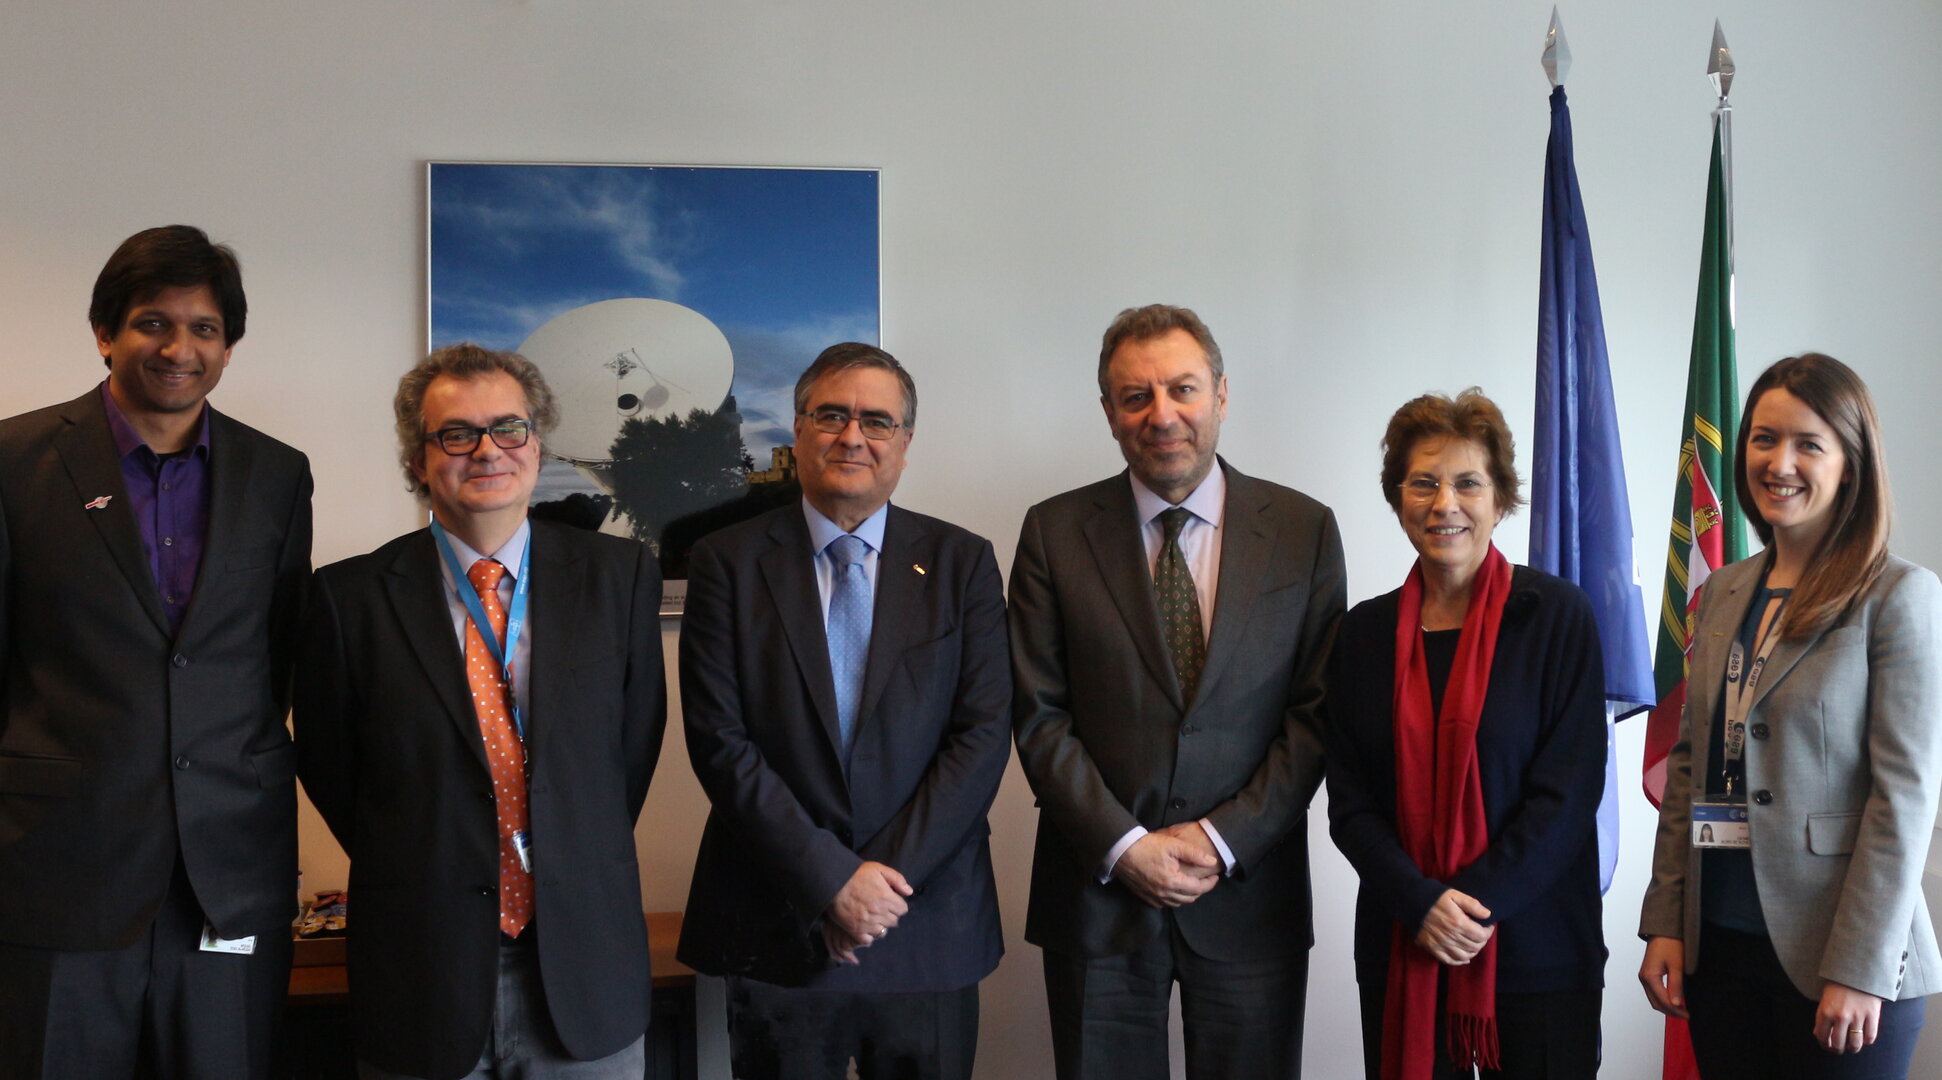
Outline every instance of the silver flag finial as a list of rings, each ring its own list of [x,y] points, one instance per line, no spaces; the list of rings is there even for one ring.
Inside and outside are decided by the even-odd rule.
[[[1557,9],[1554,5],[1541,57],[1542,65],[1553,87],[1561,86],[1566,79],[1571,62],[1571,54],[1561,24]]]
[[[1723,99],[1728,96],[1735,71],[1735,66],[1731,51],[1724,37],[1720,22],[1716,19],[1707,71],[1718,96]]]

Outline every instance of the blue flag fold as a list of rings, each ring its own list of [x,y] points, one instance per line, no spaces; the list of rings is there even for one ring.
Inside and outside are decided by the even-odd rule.
[[[1610,722],[1647,709],[1657,701],[1641,592],[1633,556],[1633,531],[1592,250],[1575,169],[1571,120],[1562,85],[1550,95],[1552,124],[1545,169],[1529,556],[1531,566],[1577,583],[1590,597],[1602,646],[1608,714],[1607,786],[1599,817],[1602,881],[1609,887],[1617,850],[1616,776]]]

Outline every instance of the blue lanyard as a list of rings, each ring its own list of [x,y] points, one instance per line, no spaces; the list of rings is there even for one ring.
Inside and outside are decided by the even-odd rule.
[[[525,623],[530,577],[529,570],[532,539],[529,535],[515,583],[507,624],[505,643],[503,650],[497,640],[476,589],[470,587],[469,577],[461,567],[444,529],[435,519],[430,527],[457,592],[465,605],[468,615],[493,659],[501,666],[504,682],[510,692],[513,686],[510,658]],[[522,712],[518,704],[517,695],[509,693],[516,733],[522,744],[526,741]]]

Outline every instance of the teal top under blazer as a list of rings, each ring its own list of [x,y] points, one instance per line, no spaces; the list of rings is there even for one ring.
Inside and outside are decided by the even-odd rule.
[[[1923,568],[1892,556],[1877,581],[1823,631],[1775,645],[1749,713],[1745,760],[1753,864],[1763,915],[1783,969],[1802,994],[1817,1000],[1828,979],[1894,1001],[1942,991],[1942,959],[1922,894],[1923,873],[1942,788],[1942,581]],[[1650,885],[1645,896],[1639,934],[1684,940],[1686,972],[1696,969],[1700,947],[1700,853],[1690,843],[1690,807],[1710,769],[1708,727],[1719,705],[1728,653],[1769,558],[1765,553],[1724,568],[1708,579],[1697,614],[1682,734],[1671,752]]]

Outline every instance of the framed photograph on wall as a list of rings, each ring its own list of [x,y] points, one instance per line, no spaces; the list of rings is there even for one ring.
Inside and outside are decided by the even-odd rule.
[[[794,379],[825,346],[844,340],[880,343],[879,174],[873,169],[432,162],[428,166],[428,348],[468,341],[523,353],[540,367],[559,402],[561,421],[548,439],[533,514],[639,539],[655,548],[668,584],[663,614],[680,614],[688,551],[699,536],[800,497],[791,453]]]

